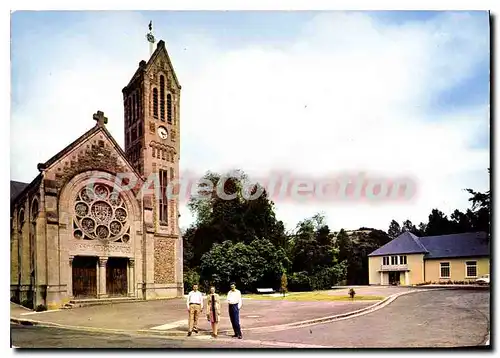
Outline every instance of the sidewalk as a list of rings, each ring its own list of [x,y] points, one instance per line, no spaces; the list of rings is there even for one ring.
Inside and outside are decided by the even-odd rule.
[[[21,316],[21,314],[26,313],[33,312],[33,311],[20,305],[10,302],[10,307],[11,317],[16,316],[14,317]]]
[[[48,311],[36,313],[29,313],[11,305],[11,317],[23,321],[36,321],[50,325],[58,325],[92,329],[160,333],[185,334],[188,329],[188,315],[185,299],[163,300],[113,304],[78,308],[72,309]],[[347,313],[371,306],[380,301],[341,301],[303,302],[281,301],[264,301],[245,299],[240,314],[240,319],[242,330],[253,328],[287,324],[294,322]],[[226,306],[223,301],[219,330],[221,334],[232,329]],[[206,318],[206,309],[198,321],[199,331],[210,331],[210,325]]]

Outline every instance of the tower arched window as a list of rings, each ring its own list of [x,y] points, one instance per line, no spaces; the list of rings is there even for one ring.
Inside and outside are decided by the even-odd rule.
[[[141,118],[142,100],[141,90],[139,89],[137,93],[137,119],[139,120]]]
[[[130,121],[130,110],[129,112],[130,104],[130,99],[128,96],[125,102],[125,115],[126,125],[129,125]]]
[[[167,120],[170,125],[172,122],[172,96],[169,92],[169,94],[167,94]]]
[[[132,122],[135,122],[135,117],[136,109],[135,111],[136,105],[136,97],[135,92],[132,96]]]
[[[25,220],[24,210],[22,208],[19,213],[18,225],[18,231],[21,232],[24,224]]]
[[[165,121],[165,79],[163,75],[161,75],[160,78],[160,119],[163,121]]]
[[[138,92],[137,91],[135,95],[136,97],[136,111],[135,115],[136,121],[139,120],[140,112],[140,93]]]
[[[39,209],[38,202],[37,200],[34,200],[32,204],[31,217],[32,221],[36,220],[36,219],[38,216]]]
[[[153,90],[153,114],[154,118],[158,118],[158,90],[159,89],[155,88]]]
[[[129,124],[132,123],[132,101],[130,96],[127,101],[128,105],[127,104],[128,121]]]

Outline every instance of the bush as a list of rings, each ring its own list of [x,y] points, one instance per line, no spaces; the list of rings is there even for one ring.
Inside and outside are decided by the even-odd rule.
[[[311,281],[306,271],[301,271],[303,272],[297,272],[292,274],[289,280],[288,285],[289,290],[292,291],[298,292],[299,291],[311,291],[312,289],[311,285]]]
[[[281,278],[281,285],[280,290],[284,297],[288,290],[288,285],[286,273],[284,271]]]
[[[30,309],[33,309],[33,301],[31,300],[23,300],[21,304],[23,306]]]
[[[311,286],[312,290],[322,290],[329,289],[341,281],[345,277],[346,269],[345,265],[339,264],[332,267],[326,267],[322,268],[314,273],[310,278]]]
[[[349,292],[348,292],[351,299],[354,299],[354,297],[356,293],[354,289],[352,288],[350,288]]]
[[[12,296],[10,300],[12,302],[16,304],[20,304],[20,301],[18,296]]]
[[[184,292],[185,294],[191,291],[194,284],[199,284],[200,277],[196,270],[192,269],[187,269],[189,270],[184,271]],[[201,286],[200,289],[201,291]]]
[[[334,276],[331,268],[326,268],[316,273],[310,277],[311,284],[311,288],[314,290],[320,290],[327,289],[331,288],[334,284]]]
[[[41,304],[37,306],[35,310],[36,312],[40,312],[48,310],[47,309],[47,307],[45,305]]]

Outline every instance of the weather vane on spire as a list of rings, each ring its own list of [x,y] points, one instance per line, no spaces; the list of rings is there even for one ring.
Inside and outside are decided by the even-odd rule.
[[[147,39],[150,44],[150,56],[151,56],[153,52],[154,42],[155,44],[155,39],[153,33],[153,29],[152,22],[151,20],[148,26],[149,30],[149,31],[146,36]]]

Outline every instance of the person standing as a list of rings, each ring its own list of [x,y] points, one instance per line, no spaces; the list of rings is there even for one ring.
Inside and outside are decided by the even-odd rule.
[[[212,337],[216,338],[218,333],[218,324],[220,320],[220,300],[219,295],[215,293],[215,287],[211,285],[210,289],[210,293],[207,299],[207,320],[211,323],[212,331]]]
[[[188,294],[187,301],[187,307],[189,315],[189,319],[188,323],[189,327],[187,336],[191,336],[192,332],[198,333],[198,319],[200,315],[203,311],[203,298],[202,294],[198,289],[198,285],[194,283],[193,290]]]
[[[229,314],[232,326],[235,334],[231,337],[236,337],[242,340],[242,336],[241,329],[239,319],[239,312],[241,308],[242,304],[242,299],[240,291],[236,289],[236,285],[233,281],[230,286],[231,288],[227,295],[228,306],[229,310]]]

